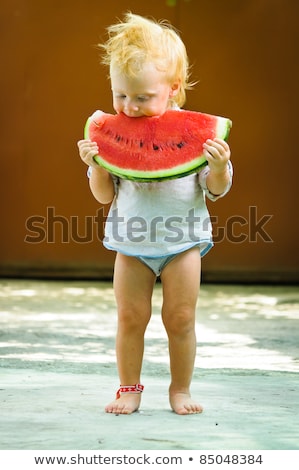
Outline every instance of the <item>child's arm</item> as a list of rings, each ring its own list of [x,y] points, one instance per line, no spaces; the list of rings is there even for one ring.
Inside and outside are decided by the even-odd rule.
[[[206,184],[208,189],[213,195],[217,196],[222,194],[226,189],[229,183],[230,179],[230,175],[228,167],[228,162],[230,158],[230,150],[229,146],[225,141],[221,139],[215,138],[214,140],[208,139],[203,146],[205,150],[204,153],[208,163],[210,171],[209,172],[206,179]]]
[[[98,149],[97,144],[88,140],[80,140],[78,143],[79,153],[82,161],[92,168],[92,171],[90,175],[89,182],[91,191],[95,198],[97,200],[102,204],[107,204],[111,202],[113,198],[115,193],[113,181],[110,173],[100,166],[93,161],[93,156],[98,154]]]

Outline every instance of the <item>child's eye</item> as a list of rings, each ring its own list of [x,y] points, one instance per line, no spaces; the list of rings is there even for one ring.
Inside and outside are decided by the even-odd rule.
[[[115,93],[114,95],[115,99],[119,100],[123,100],[127,97],[126,96],[125,94],[119,94]]]
[[[148,100],[150,98],[147,96],[141,95],[137,97],[138,101],[140,102],[144,102]]]

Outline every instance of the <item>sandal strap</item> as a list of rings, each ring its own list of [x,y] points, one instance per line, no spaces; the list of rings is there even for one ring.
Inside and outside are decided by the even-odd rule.
[[[144,386],[139,383],[138,383],[134,385],[124,386],[120,386],[116,394],[116,399],[119,399],[121,395],[121,393],[142,393],[144,389]]]

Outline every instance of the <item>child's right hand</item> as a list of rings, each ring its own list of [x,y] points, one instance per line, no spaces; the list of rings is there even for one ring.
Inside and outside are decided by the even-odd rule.
[[[77,143],[79,151],[79,154],[83,162],[87,165],[93,167],[98,168],[98,164],[94,161],[93,157],[99,153],[98,145],[90,140],[86,139],[82,140],[81,140]]]

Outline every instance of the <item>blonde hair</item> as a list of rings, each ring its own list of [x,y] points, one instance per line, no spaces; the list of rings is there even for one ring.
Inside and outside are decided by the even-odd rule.
[[[179,35],[171,25],[165,21],[157,22],[129,12],[125,15],[124,21],[111,26],[107,28],[108,34],[108,40],[103,44],[99,44],[99,47],[104,50],[102,62],[111,68],[111,64],[117,66],[121,72],[128,76],[136,76],[142,69],[146,62],[153,62],[157,69],[164,72],[169,83],[173,83],[178,80],[180,83],[180,88],[178,92],[172,99],[178,106],[182,106],[185,102],[186,98],[186,90],[191,88],[194,84],[189,81],[189,61],[187,55],[185,46]]]

